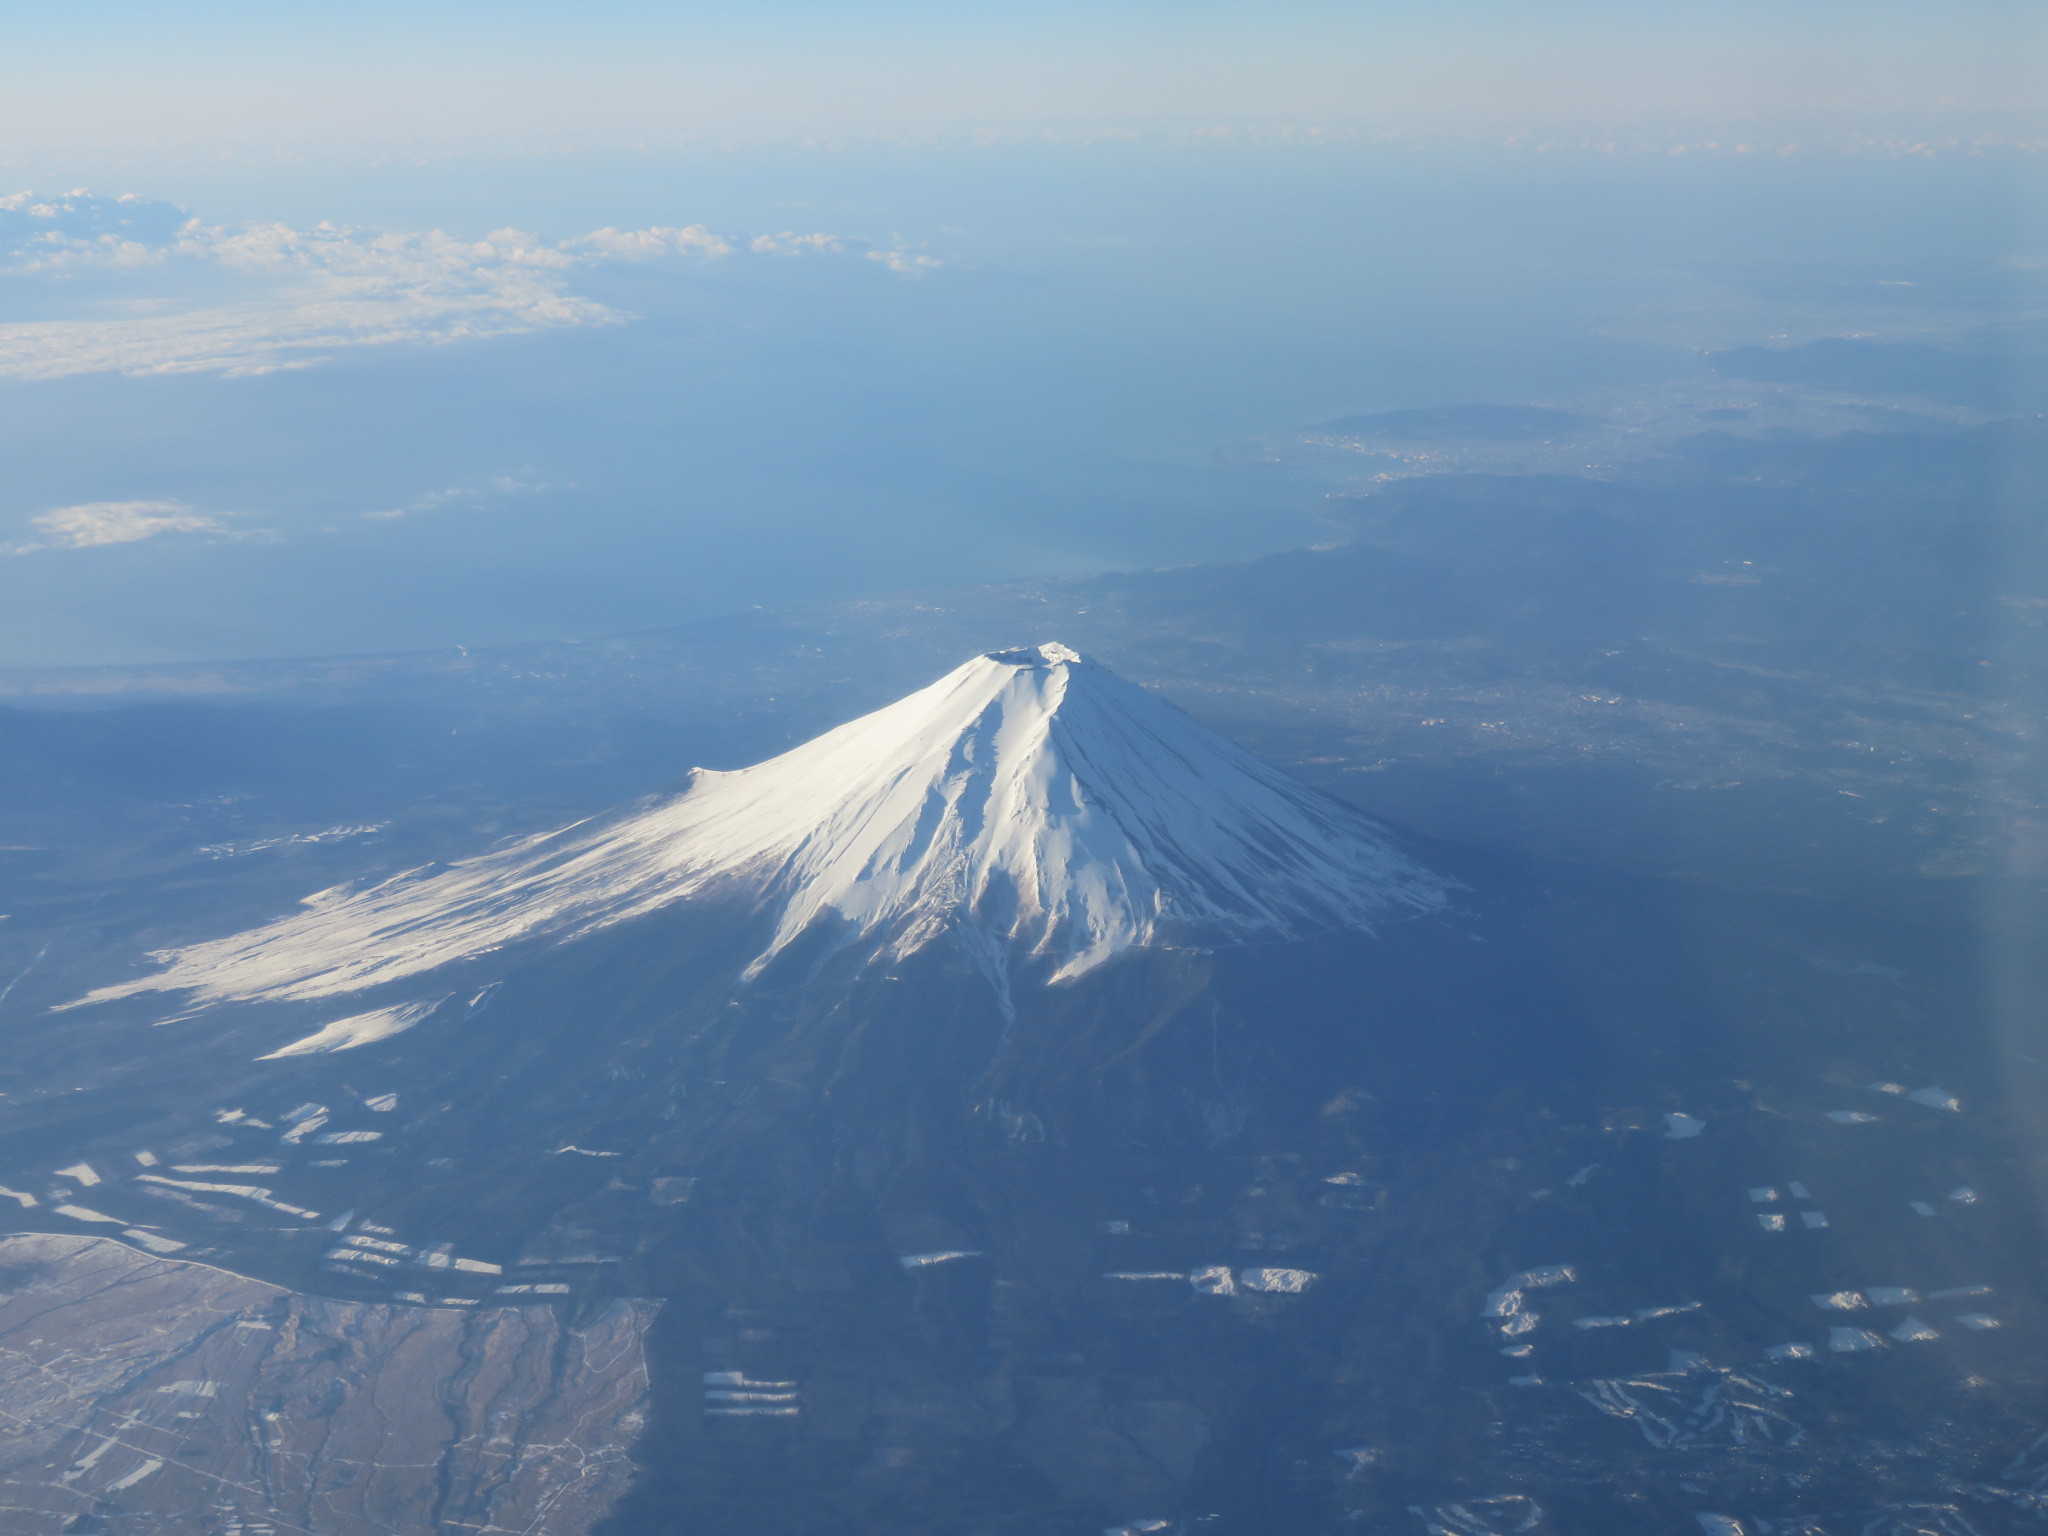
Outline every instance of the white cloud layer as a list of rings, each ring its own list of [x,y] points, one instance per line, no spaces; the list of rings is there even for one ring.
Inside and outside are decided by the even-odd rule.
[[[0,377],[29,380],[108,372],[136,375],[206,372],[245,375],[309,366],[341,349],[361,346],[438,344],[554,328],[615,324],[635,317],[571,290],[576,271],[610,261],[832,253],[872,258],[907,276],[939,264],[902,246],[885,248],[829,235],[726,236],[699,225],[628,230],[609,228],[559,243],[508,228],[468,241],[437,232],[388,232],[322,224],[308,231],[277,224],[208,226],[171,205],[135,197],[103,198],[79,191],[48,199],[27,192],[0,199],[0,276],[15,282],[97,280],[84,317],[0,323]],[[223,278],[234,296],[219,297]]]
[[[55,509],[30,519],[39,539],[4,547],[5,553],[19,555],[41,550],[77,549],[138,542],[173,533],[228,533],[228,526],[221,518],[197,513],[189,504],[179,501],[109,501],[79,504]]]

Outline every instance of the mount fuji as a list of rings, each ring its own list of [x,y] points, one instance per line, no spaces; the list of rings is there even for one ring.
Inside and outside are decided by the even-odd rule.
[[[1182,1497],[1210,1431],[1205,1387],[1159,1379],[1135,1403],[1072,1414],[1049,1397],[1003,1430],[972,1406],[989,1378],[1094,1349],[1095,1314],[1141,1292],[1185,1297],[1206,1334],[1218,1296],[1284,1319],[1308,1307],[1324,1261],[1292,1238],[1242,1263],[1229,1199],[1313,1123],[1352,1157],[1353,1082],[1414,1075],[1393,1056],[1475,1054],[1459,1003],[1480,978],[1454,880],[1425,866],[1380,822],[1280,771],[1168,703],[1060,644],[978,655],[923,689],[750,768],[694,772],[681,788],[477,856],[317,893],[283,918],[216,922],[213,937],[153,952],[149,972],[75,987],[44,1024],[38,1081],[58,1085],[11,1121],[35,1166],[0,1165],[0,1236],[101,1222],[129,1245],[350,1305],[455,1310],[641,1308],[634,1349],[657,1384],[636,1458],[643,1479],[614,1536],[674,1529],[677,1510],[739,1536],[859,1529],[867,1475],[852,1463],[816,1480],[786,1475],[779,1459],[874,1436],[925,1444],[924,1429],[867,1423],[856,1403],[907,1389],[1032,1483],[1025,1517],[1084,1532]],[[983,1509],[985,1474],[964,1466],[933,1490],[934,1508]],[[1060,1440],[1070,1419],[1093,1450],[1077,1463]]]
[[[82,1004],[182,988],[196,1007],[235,1002],[310,1002],[409,981],[507,949],[559,945],[686,902],[731,902],[772,917],[772,932],[746,972],[751,977],[804,936],[827,929],[826,947],[864,966],[891,964],[950,936],[1005,990],[1019,966],[1050,983],[1070,981],[1131,948],[1217,946],[1300,938],[1442,907],[1453,884],[1418,865],[1370,818],[1265,764],[1176,708],[1063,645],[1051,644],[979,655],[924,689],[768,761],[732,773],[696,769],[684,789],[447,866],[417,869],[360,890],[343,886],[305,899],[306,910],[243,933],[157,954],[163,970],[91,993]],[[345,1049],[407,1029],[432,1008],[415,1000],[333,1022],[284,1053]]]
[[[2015,1536],[2040,1522],[2037,1388],[1990,1389],[2044,1338],[2024,1182],[2004,1171],[1996,1079],[1921,1038],[1967,975],[1912,920],[1874,952],[1827,902],[1620,876],[1603,865],[1397,835],[1062,645],[993,652],[782,755],[453,863],[427,865],[424,839],[380,856],[409,872],[290,899],[360,863],[282,864],[207,888],[176,867],[148,897],[21,985],[0,1080],[0,1258],[16,1316],[63,1290],[66,1322],[13,1325],[27,1349],[120,1362],[105,1432],[37,1453],[53,1505],[78,1485],[151,1514],[94,1528],[130,1536],[232,1491],[255,1529],[341,1530],[340,1515],[277,1515],[267,1481],[368,1501],[366,1436],[406,1434],[423,1529],[482,1498],[442,1467],[523,1465],[611,1512],[571,1518],[537,1497],[491,1527],[568,1535],[959,1536],[1327,1536],[1364,1529],[1506,1536],[1741,1527],[1871,1536]],[[46,1400],[74,1436],[53,1368],[18,1350],[0,1408]],[[178,1276],[194,1299],[139,1313],[134,1274]],[[386,1403],[419,1404],[424,1428],[388,1429]]]

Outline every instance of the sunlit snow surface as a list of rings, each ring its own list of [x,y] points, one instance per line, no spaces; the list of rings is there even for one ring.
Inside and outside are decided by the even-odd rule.
[[[756,969],[821,920],[837,919],[842,943],[898,959],[952,931],[997,969],[1018,950],[1046,960],[1049,980],[1072,978],[1128,948],[1160,942],[1223,943],[1295,937],[1443,904],[1447,884],[1402,854],[1369,818],[1262,763],[1166,702],[1058,644],[978,656],[930,686],[760,765],[733,772],[697,771],[681,794],[631,806],[443,868],[413,871],[366,889],[340,888],[308,898],[306,911],[242,934],[163,954],[160,973],[93,993],[90,1002],[156,989],[190,988],[195,1001],[320,998],[388,983],[524,941],[569,939],[698,895],[741,895],[777,914],[776,930]]]

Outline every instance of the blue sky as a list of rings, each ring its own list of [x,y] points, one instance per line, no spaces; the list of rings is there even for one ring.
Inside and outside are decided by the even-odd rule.
[[[87,0],[9,17],[10,91],[0,121],[15,146],[212,144],[300,149],[342,142],[543,145],[710,131],[1186,119],[1314,120],[1393,116],[1437,123],[1686,114],[2015,110],[2030,104],[2043,37],[2040,6],[2009,0],[1620,3],[1609,0],[1271,0],[1267,3],[973,3],[539,4],[127,3]]]

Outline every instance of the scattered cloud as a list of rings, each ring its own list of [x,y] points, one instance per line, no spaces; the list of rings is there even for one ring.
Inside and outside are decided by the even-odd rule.
[[[229,534],[231,530],[221,518],[199,513],[182,501],[105,501],[56,508],[31,519],[31,526],[41,537],[28,542],[0,547],[7,554],[19,555],[44,550],[76,549],[140,542],[168,534],[185,533]]]
[[[750,252],[763,255],[780,254],[787,255],[828,253],[853,254],[882,263],[891,271],[908,276],[921,276],[944,265],[941,261],[923,253],[921,248],[908,245],[899,235],[887,247],[826,234],[801,234],[786,230],[780,233],[753,236],[746,247]]]
[[[907,245],[898,244],[884,248],[870,248],[863,252],[867,258],[881,263],[893,272],[907,276],[920,276],[944,266],[943,262]]]
[[[563,250],[621,259],[643,259],[680,255],[695,255],[708,258],[720,258],[732,255],[735,248],[730,240],[700,225],[681,227],[656,226],[641,230],[622,230],[609,226],[564,243]],[[811,239],[827,239],[831,237],[815,236]]]
[[[73,240],[113,239],[118,242],[159,243],[170,240],[192,220],[179,206],[129,193],[110,198],[96,196],[83,188],[58,196],[46,197],[27,191],[0,197],[0,244],[15,247],[50,236]]]
[[[257,374],[315,363],[337,348],[368,345],[439,343],[553,327],[614,323],[625,315],[565,291],[563,277],[576,258],[531,236],[507,229],[470,242],[435,233],[385,233],[322,225],[305,232],[274,223],[231,230],[188,222],[167,239],[146,242],[114,231],[80,236],[55,227],[16,244],[6,271],[15,277],[160,272],[171,297],[158,300],[169,312],[0,324],[0,377],[43,379],[95,372]],[[238,278],[242,297],[180,304],[175,289],[195,271]]]
[[[541,494],[549,491],[571,488],[567,482],[537,482],[501,475],[480,483],[455,486],[425,493],[400,506],[364,512],[359,516],[369,520],[394,520],[421,513],[427,513],[454,507],[477,509],[496,499],[507,496]]]
[[[785,231],[778,234],[757,235],[750,240],[748,248],[756,254],[800,254],[806,252],[843,252],[849,248],[849,242],[834,236],[822,234],[801,234],[791,231]]]
[[[102,198],[80,190],[51,199],[26,192],[0,199],[0,278],[65,284],[85,316],[0,323],[0,378],[49,379],[90,373],[251,375],[315,365],[345,347],[442,344],[546,329],[618,324],[636,317],[572,290],[576,273],[608,262],[686,259],[713,261],[751,256],[840,254],[876,260],[902,275],[920,275],[940,264],[900,243],[888,247],[826,234],[726,235],[699,225],[600,230],[558,243],[509,228],[469,241],[436,231],[392,232],[323,223],[307,231],[276,223],[233,227],[206,225],[173,205],[133,196]],[[218,297],[225,276],[236,297]]]
[[[138,543],[170,535],[209,535],[214,540],[277,537],[272,530],[235,526],[236,514],[207,514],[180,500],[93,501],[51,509],[27,520],[33,536],[20,542],[0,543],[0,557]],[[452,509],[483,510],[501,499],[574,488],[571,481],[547,481],[506,475],[425,492],[400,505],[358,514],[363,519],[381,521]]]

